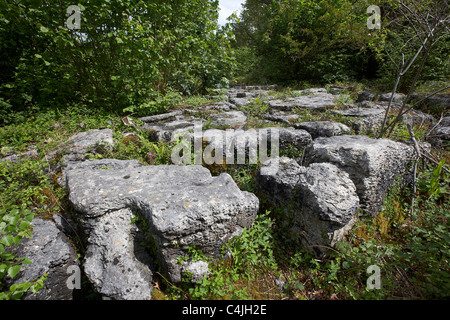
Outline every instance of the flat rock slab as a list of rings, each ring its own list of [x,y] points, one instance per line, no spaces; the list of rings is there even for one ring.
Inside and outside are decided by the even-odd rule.
[[[225,130],[215,129],[209,129],[201,132],[201,136],[196,136],[209,145],[205,151],[210,151],[215,155],[213,160],[222,162],[223,157],[229,159],[230,155],[242,154],[245,158],[250,154],[255,158],[259,149],[261,158],[261,150],[276,150],[276,146],[272,147],[272,143],[278,143],[279,148],[293,147],[301,151],[312,142],[312,137],[307,131],[300,129],[296,129],[292,127],[269,127],[267,128],[262,128],[246,130],[240,129],[229,129]],[[194,144],[194,133],[188,132],[182,136],[187,141]]]
[[[297,97],[293,98],[289,98],[281,100],[273,100],[269,101],[269,106],[273,109],[281,110],[286,111],[290,111],[295,108],[305,108],[313,110],[324,110],[329,107],[336,105],[335,98],[336,100],[336,96],[327,93],[319,92],[320,93],[315,93]]]
[[[180,134],[194,130],[194,122],[193,117],[189,119],[179,120],[175,120],[160,124],[152,124],[148,123],[144,125],[141,129],[147,132],[148,139],[154,142],[161,141],[168,142],[172,141]]]
[[[171,120],[171,121],[175,120],[176,117],[182,114],[182,111],[179,110],[168,113],[160,114],[156,115],[138,118],[140,120],[146,123],[153,123],[163,121]]]
[[[96,129],[88,131],[78,133],[74,135],[66,142],[56,150],[52,151],[48,156],[52,158],[59,152],[65,153],[63,158],[63,162],[67,162],[84,160],[87,152],[103,153],[114,146],[113,131],[110,129]]]
[[[288,113],[281,111],[277,111],[264,115],[264,119],[271,121],[279,122],[285,124],[292,125],[298,121],[300,117],[296,114]]]
[[[70,146],[72,152],[77,153],[83,153],[87,151],[90,147],[101,144],[107,144],[111,146],[113,145],[113,133],[111,129],[95,129],[90,131],[82,132],[76,134],[70,138],[67,142]]]
[[[265,195],[276,205],[285,210],[284,218],[289,230],[291,238],[302,243],[304,247],[320,255],[326,252],[326,247],[333,247],[338,241],[342,240],[348,231],[352,228],[356,221],[359,208],[359,199],[356,193],[356,189],[348,174],[332,164],[327,163],[313,164],[308,167],[302,167],[295,160],[287,158],[279,158],[279,170],[270,175],[258,174],[257,179],[258,191]],[[271,166],[268,161],[264,166]]]
[[[412,147],[405,144],[386,139],[371,139],[365,136],[354,136],[345,135],[325,138],[317,138],[306,148],[304,158],[304,164],[308,166],[313,163],[321,163],[326,162],[334,164],[341,169],[348,173],[355,185],[359,196],[362,209],[366,215],[375,216],[378,214],[385,196],[390,188],[394,185],[397,177],[402,178],[405,174],[407,165],[413,152]]]
[[[235,105],[232,103],[224,101],[220,102],[218,102],[212,103],[206,106],[200,108],[198,109],[203,109],[207,111],[212,110],[223,111],[225,112],[236,109],[236,105]]]
[[[383,122],[385,115],[385,110],[376,108],[360,108],[354,107],[344,110],[334,110],[333,113],[344,116],[354,118],[352,122],[352,127],[356,134],[361,134],[364,132],[374,132],[380,128]]]
[[[259,199],[251,193],[242,192],[227,173],[213,178],[209,170],[200,166],[141,166],[135,161],[103,160],[101,161],[88,161],[69,167],[66,171],[66,182],[70,200],[74,207],[82,216],[84,220],[105,218],[119,211],[124,215],[129,214],[123,211],[130,210],[145,219],[156,245],[161,266],[170,281],[178,283],[181,279],[181,267],[177,259],[186,255],[189,247],[194,245],[210,256],[219,256],[222,245],[244,228],[252,225],[259,207]],[[109,243],[91,241],[89,245],[104,247],[104,252],[117,250]],[[133,236],[125,236],[118,240],[129,243],[123,249],[129,253]],[[102,254],[92,255],[93,264],[104,260]],[[127,218],[121,218],[121,222],[115,222],[119,225],[129,225]],[[102,234],[91,227],[89,234]],[[131,233],[126,230],[125,235]],[[95,221],[92,225],[100,223]]]
[[[293,125],[296,128],[305,130],[310,133],[313,139],[320,137],[326,137],[337,136],[345,134],[351,133],[351,129],[346,125],[341,123],[328,121],[311,121],[309,122],[305,122],[297,123]]]
[[[405,99],[406,95],[401,93],[395,93],[393,96],[392,93],[385,93],[380,96],[380,101],[389,101],[392,99],[393,102],[400,103]]]
[[[215,115],[211,115],[211,119],[213,119],[212,125],[215,126],[223,126],[235,128],[243,127],[246,124],[247,120],[247,116],[241,111],[229,111],[227,112],[222,113]]]
[[[18,162],[23,159],[38,159],[39,157],[38,151],[36,149],[32,149],[25,152],[18,154],[12,154],[2,158],[0,158],[0,162]]]
[[[230,97],[229,99],[230,103],[231,103],[239,107],[246,106],[251,102],[253,98],[246,98]]]
[[[434,129],[431,133],[429,137],[429,140],[436,146],[449,148],[450,146],[449,142],[450,140],[450,117],[444,117]]]

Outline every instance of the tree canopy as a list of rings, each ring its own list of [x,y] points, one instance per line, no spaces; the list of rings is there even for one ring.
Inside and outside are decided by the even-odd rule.
[[[0,77],[0,93],[3,98],[3,104],[13,106],[16,110],[37,104],[41,106],[63,105],[75,101],[121,110],[136,111],[149,106],[156,106],[150,103],[171,96],[171,92],[193,93],[218,84],[224,76],[230,78],[234,60],[229,47],[229,31],[217,25],[218,11],[218,0],[162,0],[155,1],[121,0],[102,1],[98,0],[80,0],[78,6],[81,11],[80,29],[72,29],[67,25],[68,17],[67,10],[72,2],[63,0],[56,2],[29,0],[0,0],[0,62],[2,70]]]
[[[327,83],[339,81],[351,81],[385,76],[387,82],[396,76],[391,63],[386,56],[386,48],[398,59],[407,39],[411,39],[407,46],[411,48],[420,46],[420,40],[410,37],[417,33],[411,23],[411,12],[403,12],[399,1],[383,0],[372,1],[360,0],[266,0],[262,1],[248,0],[244,4],[242,13],[232,24],[236,39],[233,43],[238,59],[238,80],[244,82],[266,81],[289,84],[304,80],[319,83]],[[443,54],[448,50],[448,29],[447,37],[442,39],[431,56],[425,70],[424,79],[448,79],[448,55]],[[436,11],[440,13],[440,17],[448,17],[448,4],[446,0],[431,1],[427,0],[415,1],[402,1],[412,4],[415,10],[431,19]],[[367,25],[373,14],[368,8],[373,5],[380,6],[381,20],[381,29],[370,29]]]
[[[161,112],[179,101],[180,94],[205,93],[207,88],[237,84],[296,84],[303,81],[315,83],[330,83],[379,78],[392,87],[397,72],[396,68],[404,53],[414,53],[420,43],[420,25],[414,24],[414,17],[398,3],[409,5],[420,15],[430,18],[438,15],[448,20],[448,0],[433,1],[351,0],[246,0],[241,14],[224,26],[218,26],[218,0],[80,0],[75,8],[80,10],[79,25],[72,29],[71,2],[66,0],[56,2],[32,0],[0,0],[0,117],[4,122],[10,112],[18,113],[35,108],[62,108],[69,104],[80,104],[109,109],[121,113],[151,114]],[[422,79],[448,81],[450,39],[448,29],[442,24],[443,35],[433,39],[433,46],[427,53],[428,61],[420,68]],[[367,10],[370,5],[380,5],[382,13],[381,30],[370,30],[366,24],[371,15]],[[412,82],[406,78],[399,88],[404,89]]]

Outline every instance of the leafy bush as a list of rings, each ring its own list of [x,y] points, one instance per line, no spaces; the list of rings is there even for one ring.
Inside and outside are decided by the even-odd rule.
[[[366,24],[367,19],[366,8],[373,3],[365,1],[303,1],[287,0],[279,1],[265,0],[261,6],[261,1],[247,0],[239,20],[232,25],[237,39],[233,44],[235,48],[241,70],[237,70],[236,82],[241,83],[271,82],[287,84],[304,80],[319,82],[347,81],[359,77],[365,76],[365,70],[370,61],[371,52],[364,50],[368,36]]]
[[[240,283],[248,283],[252,282],[263,272],[276,269],[276,262],[274,258],[273,238],[271,229],[273,224],[269,216],[269,211],[258,216],[252,227],[244,229],[242,235],[234,238],[223,246],[223,260],[219,259],[214,261],[206,258],[204,254],[194,248],[190,248],[189,252],[189,256],[183,259],[204,260],[209,260],[210,266],[210,274],[198,282],[194,285],[188,285],[187,291],[190,299],[213,299],[218,297],[222,298],[241,299],[249,299],[249,294],[247,286],[244,286]]]
[[[170,108],[180,103],[181,101],[181,95],[178,93],[171,90],[167,90],[169,91],[164,95],[159,93],[155,93],[148,101],[142,104],[137,107],[135,106],[131,106],[124,109],[123,108],[123,112],[127,112],[132,113],[136,116],[145,116],[163,113],[167,112]]]
[[[221,83],[223,78],[230,78],[234,62],[229,45],[230,34],[227,28],[219,29],[216,22],[218,15],[218,1],[197,1],[146,1],[128,0],[112,1],[84,0],[77,3],[81,11],[80,30],[71,30],[66,24],[67,16],[66,9],[74,3],[65,0],[46,5],[34,0],[15,2],[0,0],[0,63],[6,66],[4,74],[0,75],[0,96],[5,97],[2,104],[12,105],[14,111],[27,111],[33,106],[54,108],[77,103],[120,112],[124,109],[151,112],[158,112],[166,108],[167,100],[174,99],[169,90],[191,93],[200,92],[206,88]]]

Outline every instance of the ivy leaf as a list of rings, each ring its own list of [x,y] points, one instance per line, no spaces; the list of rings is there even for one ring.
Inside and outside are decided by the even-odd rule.
[[[16,276],[19,271],[20,271],[21,265],[16,265],[18,266],[13,266],[8,269],[8,274],[11,278],[12,279]]]

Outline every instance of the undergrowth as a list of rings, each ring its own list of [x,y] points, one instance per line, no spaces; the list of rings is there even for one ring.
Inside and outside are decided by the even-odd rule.
[[[446,170],[447,166],[443,160],[439,165],[429,162],[421,164],[413,209],[411,205],[412,190],[408,186],[394,188],[386,199],[381,212],[375,219],[361,218],[345,240],[337,244],[329,258],[318,259],[310,252],[299,247],[287,237],[286,224],[281,222],[282,208],[272,206],[260,196],[260,211],[252,227],[243,230],[241,236],[234,238],[224,245],[222,259],[210,260],[210,272],[204,279],[193,285],[187,277],[182,284],[173,284],[156,274],[153,299],[404,299],[437,299],[450,297],[449,254],[450,176]],[[5,287],[4,277],[14,278],[20,270],[20,265],[32,262],[23,257],[16,257],[8,252],[7,248],[18,244],[22,238],[31,236],[32,228],[30,223],[35,216],[50,217],[63,211],[67,194],[57,183],[59,163],[62,155],[48,157],[54,149],[76,132],[102,128],[112,128],[116,145],[111,149],[94,148],[85,155],[86,159],[114,158],[119,159],[135,159],[146,165],[169,164],[173,144],[150,141],[148,132],[140,132],[124,124],[119,116],[97,112],[79,107],[60,112],[39,113],[17,124],[0,128],[0,144],[2,156],[6,156],[12,151],[20,153],[34,147],[38,155],[37,159],[23,159],[17,162],[0,162],[0,299],[20,299],[27,290],[37,291],[45,280],[45,274],[31,282],[11,287]],[[256,193],[255,177],[260,166],[229,166],[211,167],[213,175],[225,172],[231,175],[242,190]],[[370,275],[367,271],[373,264],[381,269],[381,289],[369,289],[367,285]],[[192,247],[187,259],[207,259],[203,253]],[[281,151],[288,157],[300,157],[303,151],[289,149]],[[264,103],[256,101],[255,117],[261,117],[265,109]],[[303,120],[309,116],[317,120],[332,119],[330,112],[323,116],[301,114]],[[438,154],[439,158],[450,160],[449,154]],[[403,129],[398,129],[397,136],[406,135]],[[190,103],[200,103],[194,99]],[[131,134],[124,137],[125,131]]]

